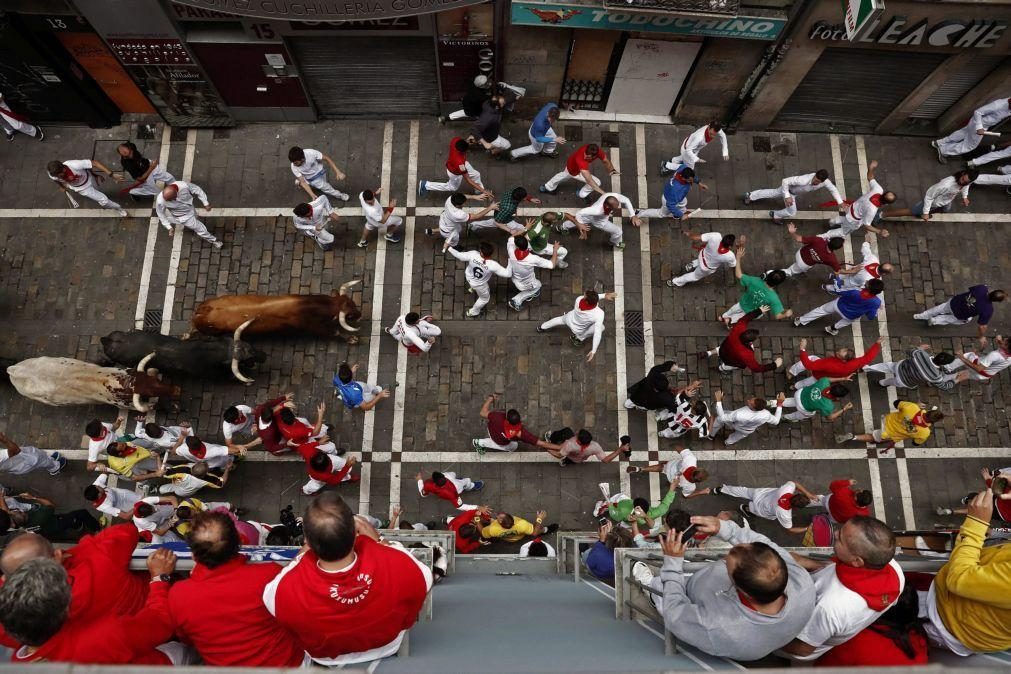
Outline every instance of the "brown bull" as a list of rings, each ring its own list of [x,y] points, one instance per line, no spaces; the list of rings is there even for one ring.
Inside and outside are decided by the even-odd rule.
[[[353,281],[341,285],[338,291],[329,295],[235,295],[215,297],[204,301],[195,310],[191,320],[194,331],[206,334],[230,334],[244,326],[244,336],[291,334],[307,334],[322,337],[340,336],[350,343],[358,343],[358,338],[354,333],[360,329],[349,324],[361,319],[361,313],[349,293],[350,288],[361,281]]]

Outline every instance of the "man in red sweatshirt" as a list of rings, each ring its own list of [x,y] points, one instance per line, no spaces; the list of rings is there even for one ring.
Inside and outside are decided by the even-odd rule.
[[[23,644],[11,657],[14,663],[55,662],[83,664],[176,665],[192,664],[195,659],[190,650],[177,642],[170,642],[172,627],[166,604],[170,575],[175,567],[175,554],[161,548],[147,558],[150,590],[143,608],[132,616],[98,614],[69,618],[72,593],[67,573],[56,560],[39,558],[27,561],[8,577],[0,593],[0,622],[11,636]]]
[[[776,357],[771,363],[759,363],[755,356],[754,343],[760,334],[758,330],[748,328],[749,322],[770,310],[769,305],[764,305],[759,308],[743,316],[733,327],[728,335],[718,348],[699,352],[698,358],[706,358],[719,354],[719,371],[724,372],[730,372],[734,370],[747,368],[753,372],[760,373],[774,370],[782,365],[783,361],[781,357]]]
[[[447,471],[446,473],[433,472],[430,479],[424,480],[420,472],[416,476],[419,492],[422,497],[433,495],[452,504],[458,509],[472,509],[474,506],[465,506],[461,495],[463,492],[482,491],[484,484],[483,480],[474,481],[469,478],[458,478],[456,473]]]
[[[873,494],[868,490],[862,490],[858,491],[854,489],[856,479],[841,479],[830,482],[830,493],[826,495],[823,504],[828,512],[833,523],[842,524],[856,516],[869,517],[869,506],[873,500]]]
[[[320,493],[307,507],[303,520],[303,528],[307,549],[264,588],[263,602],[280,624],[298,637],[313,661],[325,667],[372,661],[395,654],[408,630],[415,624],[433,582],[432,572],[401,546],[382,540],[378,532],[363,518],[355,515],[339,495],[332,491]]]
[[[356,459],[352,456],[344,458],[345,450],[337,450],[326,435],[316,440],[303,443],[296,447],[296,451],[306,462],[309,478],[302,490],[304,494],[309,495],[316,493],[328,485],[338,485],[344,482],[359,482],[360,476],[350,474]]]
[[[265,450],[275,455],[292,450],[281,433],[278,424],[273,417],[288,403],[292,400],[293,394],[289,393],[283,397],[270,400],[257,406],[253,412],[256,423],[257,434]]]
[[[189,578],[172,586],[168,596],[168,607],[176,636],[197,650],[205,665],[225,667],[297,667],[304,660],[304,650],[293,635],[281,626],[265,608],[262,601],[263,588],[281,571],[281,567],[273,563],[251,563],[239,552],[240,542],[239,534],[231,518],[224,513],[209,511],[196,514],[186,539],[196,563]]]
[[[483,527],[490,523],[490,515],[491,511],[488,506],[482,506],[476,509],[464,511],[448,520],[448,529],[455,532],[455,541],[457,553],[467,554],[475,552],[482,546],[489,543],[482,541],[481,532]]]
[[[807,339],[801,339],[799,345],[799,354],[800,360],[789,368],[787,374],[788,379],[797,377],[806,370],[810,372],[810,376],[794,381],[794,390],[799,390],[812,384],[822,377],[835,378],[844,378],[859,371],[878,357],[883,338],[879,337],[863,356],[855,357],[852,349],[846,348],[841,348],[835,351],[833,356],[822,357],[809,355],[806,349]]]
[[[147,574],[130,572],[129,565],[132,554],[139,541],[139,530],[130,522],[109,527],[97,534],[83,537],[77,545],[68,549],[54,549],[49,541],[36,533],[24,533],[13,539],[0,555],[0,569],[6,579],[25,563],[33,559],[48,558],[60,563],[66,571],[71,588],[70,618],[95,619],[102,616],[119,616],[132,615],[142,608],[147,597],[149,584]],[[19,645],[0,632],[0,643],[12,647]]]

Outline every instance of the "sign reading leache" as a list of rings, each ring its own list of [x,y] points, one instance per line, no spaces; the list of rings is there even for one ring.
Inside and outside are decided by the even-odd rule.
[[[241,16],[294,21],[344,21],[418,15],[484,3],[488,0],[173,0],[177,3],[201,8],[214,12],[225,12]]]
[[[786,24],[786,18],[760,17],[708,18],[680,16],[665,14],[639,14],[604,10],[595,6],[533,3],[513,1],[511,5],[511,23],[515,25],[545,26],[671,33],[718,37],[772,40],[776,38]]]
[[[894,16],[883,21],[874,19],[857,43],[909,46],[988,49],[995,46],[1009,25],[1006,20],[945,20],[930,24],[926,18],[912,23],[904,16]],[[847,41],[847,31],[844,25],[837,25],[821,20],[812,25],[809,35],[810,40]]]

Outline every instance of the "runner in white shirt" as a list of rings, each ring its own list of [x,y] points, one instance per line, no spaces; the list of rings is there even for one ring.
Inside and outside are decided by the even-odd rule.
[[[699,469],[697,458],[690,449],[679,446],[675,447],[675,455],[668,461],[643,467],[630,466],[626,469],[628,473],[651,472],[662,472],[670,484],[676,483],[684,498],[692,498],[708,494],[712,491],[708,488],[697,490],[696,484],[708,478],[708,473],[703,469]]]
[[[185,421],[176,426],[163,426],[153,423],[147,423],[145,415],[137,416],[134,433],[134,444],[150,449],[158,450],[163,453],[172,449],[182,436],[195,433],[189,423]]]
[[[486,194],[465,195],[460,193],[454,193],[446,200],[444,210],[440,217],[438,233],[444,239],[443,252],[451,246],[458,245],[461,232],[464,226],[473,220],[482,218],[490,212],[497,208],[499,204],[495,202],[491,203],[481,210],[474,213],[467,212],[463,208],[467,200],[483,201],[488,198]],[[425,228],[424,233],[428,236],[434,236],[436,231],[431,228]]]
[[[133,516],[133,507],[140,500],[141,496],[137,491],[108,486],[109,475],[101,474],[90,486],[85,488],[84,497],[100,512],[112,518],[130,521]]]
[[[535,268],[554,269],[557,264],[559,243],[554,241],[550,260],[535,254],[531,251],[529,241],[524,234],[508,237],[507,244],[508,268],[514,285],[519,292],[510,299],[509,306],[516,311],[521,311],[523,304],[534,299],[540,295],[542,284],[536,277]]]
[[[292,172],[296,179],[295,184],[303,189],[312,201],[316,196],[311,187],[313,187],[327,195],[332,196],[343,201],[349,201],[349,195],[334,188],[327,180],[327,172],[323,162],[329,165],[333,172],[336,180],[342,180],[346,177],[344,173],[340,171],[329,157],[314,149],[303,149],[296,146],[289,149],[288,155]]]
[[[180,225],[191,230],[202,239],[211,243],[216,249],[220,249],[223,244],[214,237],[197,217],[194,202],[195,198],[200,200],[204,205],[205,210],[210,211],[212,207],[205,192],[197,185],[181,181],[177,181],[167,185],[157,197],[155,203],[155,209],[158,217],[162,224],[169,232],[169,236],[173,236]]]
[[[979,176],[979,172],[973,168],[959,171],[945,178],[928,188],[923,199],[910,209],[910,215],[921,217],[925,221],[929,220],[931,212],[938,212],[945,213],[949,212],[955,199],[960,196],[964,206],[969,206],[969,189]],[[893,217],[906,214],[902,212],[888,213],[889,217]]]
[[[492,243],[484,241],[479,244],[479,250],[461,252],[452,247],[446,250],[458,260],[466,262],[465,277],[471,289],[477,296],[475,304],[466,312],[466,316],[475,317],[480,315],[490,300],[490,283],[493,275],[505,278],[511,278],[511,271],[490,258],[495,254],[495,248]]]
[[[779,188],[761,189],[748,192],[744,194],[744,204],[750,204],[757,201],[782,197],[785,208],[769,211],[770,216],[778,223],[787,218],[795,216],[798,210],[795,196],[821,189],[827,189],[839,208],[839,215],[844,214],[846,206],[839,191],[829,178],[829,172],[825,169],[821,169],[816,172],[783,178]]]
[[[429,315],[422,317],[417,312],[410,312],[397,318],[393,326],[385,329],[388,334],[402,344],[410,353],[429,352],[436,339],[441,334],[441,330],[431,322],[433,317]]]
[[[177,442],[172,451],[182,458],[191,463],[205,461],[212,468],[225,468],[232,464],[234,455],[244,454],[244,450],[234,447],[204,442],[196,436],[184,436]]]
[[[172,467],[165,467],[163,476],[170,483],[159,485],[158,494],[173,494],[181,498],[187,498],[208,487],[217,489],[221,488],[226,484],[234,464],[219,477],[215,473],[211,472],[206,462],[199,462],[192,465],[178,464]]]
[[[698,154],[714,139],[718,136],[721,146],[723,160],[729,160],[729,154],[727,138],[720,122],[714,121],[708,125],[698,128],[683,141],[680,150],[680,154],[676,155],[670,160],[661,162],[661,175],[665,175],[674,171],[683,163],[694,170],[696,163],[705,162]]]
[[[2,128],[9,141],[13,141],[15,132],[19,132],[39,140],[44,140],[44,131],[37,125],[31,124],[26,117],[13,112],[4,98],[2,92],[0,92],[0,128]]]
[[[848,265],[849,268],[836,274],[831,275],[828,283],[822,286],[825,291],[834,294],[847,290],[863,288],[869,280],[882,277],[894,271],[894,266],[890,263],[881,263],[878,257],[873,253],[869,242],[865,241],[861,247],[862,261],[857,265]]]
[[[660,437],[675,439],[688,434],[692,429],[696,430],[699,439],[709,438],[710,426],[714,420],[705,401],[695,400],[686,392],[682,391],[676,395],[677,409],[676,413],[666,409],[658,411],[656,417],[657,421],[665,423],[668,427],[659,431]]]
[[[153,496],[142,498],[135,504],[132,520],[141,535],[142,540],[156,544],[183,540],[172,529],[175,523],[175,509],[178,504],[178,500],[175,496],[165,495],[163,496]],[[146,504],[151,507],[151,512],[147,514],[137,512],[142,504]]]
[[[780,392],[777,397],[777,403],[774,415],[767,408],[767,403],[765,399],[755,397],[747,401],[747,405],[727,413],[723,408],[723,390],[716,390],[714,394],[717,412],[715,420],[709,438],[716,439],[720,431],[725,427],[733,431],[724,441],[724,445],[731,445],[736,443],[753,433],[764,424],[778,425],[781,420],[783,403],[785,399],[785,394]]]
[[[293,210],[293,223],[296,229],[315,241],[324,251],[332,248],[335,238],[333,234],[326,229],[329,223],[338,223],[340,216],[333,209],[326,195],[321,195],[308,203],[301,203],[296,205]]]
[[[122,178],[115,177],[112,171],[97,160],[81,159],[80,160],[52,161],[47,164],[47,173],[50,179],[57,183],[62,191],[70,190],[95,201],[101,208],[115,210],[119,216],[125,217],[129,214],[117,203],[111,200],[97,188],[95,180],[92,174],[92,169],[96,169],[105,173],[117,182],[123,182]]]
[[[246,449],[259,445],[262,441],[254,427],[255,419],[253,408],[247,405],[238,404],[231,406],[223,412],[222,433],[227,447]],[[253,438],[243,445],[233,441],[234,436],[244,435]]]
[[[381,187],[374,190],[365,190],[359,194],[360,203],[363,209],[365,219],[365,223],[358,246],[360,248],[367,248],[369,235],[371,231],[385,230],[384,239],[391,243],[399,243],[401,239],[396,235],[395,230],[404,222],[400,216],[393,215],[393,211],[396,206],[396,199],[391,199],[387,208],[378,201],[381,194]]]
[[[888,230],[876,227],[872,224],[880,206],[893,203],[897,197],[892,191],[886,191],[874,178],[875,168],[879,165],[875,159],[869,163],[867,175],[868,191],[850,205],[843,215],[836,216],[830,220],[829,225],[837,226],[818,236],[825,238],[845,237],[856,231],[862,227],[869,231],[887,238]]]
[[[119,414],[113,423],[102,422],[98,419],[94,419],[88,422],[85,427],[85,434],[88,439],[88,454],[86,467],[88,471],[107,472],[114,472],[106,466],[98,462],[100,455],[106,451],[108,447],[117,442],[118,432],[124,428],[127,418],[126,414]]]
[[[687,284],[695,282],[710,276],[723,267],[734,268],[738,264],[734,249],[736,238],[734,234],[723,235],[719,232],[711,232],[700,235],[690,231],[683,231],[684,235],[693,241],[702,242],[697,258],[683,267],[682,274],[671,279],[666,282],[668,287],[682,287]],[[742,245],[746,242],[746,237],[742,236],[740,241]]]
[[[945,163],[947,157],[965,154],[976,149],[984,135],[984,132],[1011,116],[1011,98],[1000,98],[992,101],[976,109],[967,124],[945,137],[932,141],[930,145],[937,150],[939,162]]]
[[[808,507],[822,507],[824,497],[810,492],[797,482],[789,481],[778,488],[751,488],[724,484],[713,490],[714,494],[746,499],[749,503],[740,505],[739,510],[746,519],[755,516],[778,522],[785,529],[792,533],[803,533],[807,527],[793,527],[792,509]]]
[[[994,342],[998,347],[982,356],[972,351],[963,353],[956,349],[956,361],[943,367],[948,374],[945,380],[959,383],[970,381],[990,382],[992,378],[1011,365],[1011,352],[1008,341],[1000,335],[996,335]]]
[[[630,200],[623,195],[613,192],[607,192],[602,195],[591,205],[578,211],[575,217],[575,222],[567,220],[561,224],[561,229],[568,231],[577,228],[580,232],[580,238],[585,238],[591,227],[599,229],[609,235],[609,243],[616,248],[620,249],[624,248],[623,236],[621,224],[613,222],[613,218],[621,218],[622,209],[626,209],[632,215],[631,221],[634,226],[638,227],[641,223]]]
[[[592,335],[592,347],[585,361],[591,363],[600,344],[604,329],[604,311],[599,305],[600,297],[596,291],[588,290],[584,295],[577,298],[573,309],[562,316],[551,319],[537,327],[537,332],[542,333],[548,330],[561,325],[567,326],[573,333],[572,341],[575,346],[579,346]],[[602,299],[611,300],[616,296],[616,292],[609,292],[604,294]]]

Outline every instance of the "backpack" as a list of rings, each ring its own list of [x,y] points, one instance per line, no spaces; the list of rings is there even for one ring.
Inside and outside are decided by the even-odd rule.
[[[361,385],[354,381],[347,383],[343,383],[338,376],[333,377],[333,384],[337,390],[339,396],[348,409],[353,409],[359,406],[364,400],[364,394]]]

